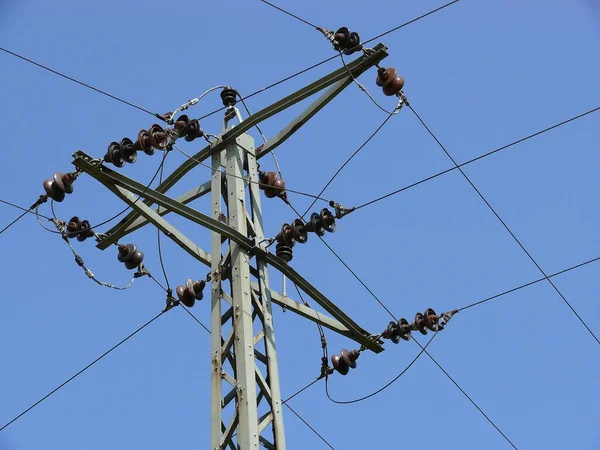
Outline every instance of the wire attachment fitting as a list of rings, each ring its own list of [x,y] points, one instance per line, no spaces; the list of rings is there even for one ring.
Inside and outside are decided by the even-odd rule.
[[[356,209],[356,207],[348,208],[332,200],[328,203],[335,211],[335,216],[338,220],[342,218],[346,215],[352,212]]]
[[[459,312],[459,310],[453,310],[448,312],[442,313],[439,320],[438,325],[439,330],[442,330],[446,326],[453,316],[455,314]]]

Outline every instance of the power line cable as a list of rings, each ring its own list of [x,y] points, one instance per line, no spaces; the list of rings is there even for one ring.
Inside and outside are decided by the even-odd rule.
[[[600,346],[600,341],[591,329],[549,277],[509,227],[466,174],[462,168],[460,168],[454,159],[435,135],[425,123],[411,105],[407,105],[428,132],[467,181],[478,195],[483,201],[523,251],[529,258],[552,287],[558,294],[569,308]]]
[[[370,205],[407,190],[416,186],[445,174],[453,171],[494,154],[533,138],[559,127],[598,111],[600,110],[600,106],[599,106],[580,114],[524,137],[505,145],[469,160],[458,165],[442,171],[411,184],[360,205],[355,208],[356,210]]]
[[[547,279],[543,277],[538,279],[521,285],[503,292],[473,303],[458,309],[459,312],[467,309],[487,302],[524,288],[538,283]],[[563,274],[600,260],[600,256],[595,258],[591,259],[584,262],[552,274],[546,278],[552,278]]]
[[[321,378],[317,378],[299,390],[297,391],[286,399],[282,401],[282,403],[286,403],[313,385],[318,382]]]
[[[170,291],[170,284],[168,278],[163,260],[161,241],[161,230],[157,227],[157,244],[159,260],[167,288]],[[159,185],[162,184],[163,176],[164,160],[160,167],[159,181]],[[167,154],[165,152],[165,160]]]
[[[304,69],[282,79],[254,92],[244,97],[246,100],[266,91],[281,84],[307,72],[339,57],[339,55],[338,54],[323,60]],[[456,3],[461,0],[455,0],[448,3],[408,21],[391,29],[384,32],[379,35],[362,43],[364,44],[368,43],[382,36],[389,34],[435,13],[443,9]],[[199,121],[226,109],[226,107],[222,107],[213,111],[198,118]]]
[[[334,180],[350,161],[365,147],[385,125],[393,116],[392,114],[388,114],[384,121],[379,125],[376,129],[354,152],[340,167],[334,174],[317,195],[316,197],[320,198],[325,191]],[[316,202],[317,198],[313,201],[303,214],[301,218],[303,219],[305,215],[309,212]]]
[[[31,211],[27,210],[21,214],[15,219],[1,230],[0,231],[0,235],[7,230],[13,225],[16,223],[22,218],[29,212]]]
[[[388,30],[374,37],[367,40],[362,43],[363,45],[371,42],[411,24],[436,13],[454,4],[459,2],[461,0],[454,0],[435,9],[421,15],[413,19],[398,26]]]
[[[141,194],[136,199],[131,206],[128,206],[108,219],[101,222],[93,225],[89,228],[95,229],[108,223],[114,220],[132,208],[142,197],[149,188],[161,171],[165,161],[168,152],[165,151],[161,162],[159,166],[151,179],[145,187]],[[48,229],[42,225],[42,227],[48,231],[56,234],[60,234],[60,232]],[[36,212],[36,215],[41,216],[49,220],[53,220],[52,219],[42,215]],[[72,235],[76,235],[80,232],[76,232]]]
[[[335,450],[335,449],[318,431],[313,427],[298,413],[289,405],[289,404],[285,403],[283,404],[293,413],[315,434],[330,448],[333,450]]]
[[[316,379],[286,399],[281,402],[292,411],[296,416],[324,442],[331,448],[334,449],[329,442],[300,415],[290,406],[287,402],[302,392],[307,389],[318,381],[318,379]],[[210,334],[210,330],[201,322],[185,306],[181,305],[188,314],[201,326]]]
[[[213,172],[220,171],[221,173],[221,170],[213,167],[197,159],[185,152],[177,145],[173,144],[176,149],[184,156],[200,165],[209,169]],[[318,200],[328,202],[328,200],[315,195],[291,189],[290,190],[286,185],[285,190],[287,192],[312,198]],[[238,176],[231,174],[226,175],[235,178],[241,179],[248,183],[252,183],[257,185],[260,187],[270,187],[270,185],[250,180],[242,176]]]
[[[0,432],[6,428],[55,393],[87,370],[114,350],[127,341],[164,314],[164,312],[161,312],[118,343],[105,352],[89,364],[75,374],[43,397],[4,425],[0,428]]]
[[[316,29],[318,27],[310,22],[276,5],[265,0],[259,0],[262,2],[298,20]]]
[[[59,76],[92,90],[113,99],[132,107],[151,115],[159,118],[159,115],[137,105],[127,101],[119,97],[113,95],[107,92],[80,81],[48,67],[23,56],[0,46],[0,50],[4,52],[20,59]]]
[[[325,378],[325,389],[328,399],[334,403],[339,404],[351,404],[361,402],[370,398],[385,390],[405,374],[418,359],[424,353],[426,348],[430,345],[433,340],[438,333],[436,331],[429,340],[426,344],[421,350],[413,359],[399,374],[386,384],[384,386],[369,394],[352,400],[342,401],[336,400],[331,397],[329,392],[328,383],[328,377]]]
[[[203,324],[189,309],[182,304],[180,304],[187,313],[201,326],[204,330],[210,334],[211,333],[210,329]]]
[[[274,150],[272,150],[268,153],[270,153],[274,161],[279,177],[283,179],[283,177],[281,169],[277,158]],[[244,98],[240,96],[240,99],[249,117],[253,114],[250,111]],[[266,143],[267,139],[261,129],[258,123],[255,126],[261,136],[264,143]]]
[[[13,203],[0,199],[0,203],[2,203],[20,210],[31,214],[38,215],[44,218],[44,219],[51,220],[51,218],[42,214],[37,213],[30,208],[30,209],[25,208]]]
[[[324,244],[331,252],[346,268],[354,277],[371,295],[379,304],[394,320],[398,320],[394,315],[376,295],[362,280],[335,251],[322,237],[317,235]],[[289,202],[287,202],[290,208],[295,212],[298,217],[302,220],[302,217],[295,207]]]
[[[466,392],[449,374],[425,348],[416,340],[416,339],[412,339],[422,350],[438,367],[448,378],[460,391],[486,419],[502,436],[515,450],[518,450],[516,446],[513,443],[507,436],[489,417]]]

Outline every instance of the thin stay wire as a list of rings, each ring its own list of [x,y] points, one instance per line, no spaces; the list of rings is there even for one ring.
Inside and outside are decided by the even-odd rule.
[[[200,165],[209,169],[213,172],[221,171],[197,159],[185,152],[177,145],[173,144],[174,147],[184,156]],[[312,194],[290,189],[286,186],[285,190],[291,193],[304,196],[323,201],[328,202],[328,200],[324,198],[319,197]],[[265,187],[269,187],[269,185],[258,182],[254,182],[242,176],[236,176],[232,174],[227,175],[236,178],[241,179],[248,183],[254,183],[260,186]]]
[[[453,171],[480,160],[499,152],[521,143],[564,125],[598,111],[600,111],[600,106],[598,106],[585,112],[531,134],[481,155],[455,166],[432,175],[406,186],[379,197],[360,205],[355,208],[357,210],[373,204],[407,190],[445,174]]]
[[[50,392],[1,427],[0,432],[23,416],[65,386],[113,351],[138,333],[164,314],[164,310],[148,321],[108,350],[98,357],[93,361]]]
[[[484,416],[500,433],[516,450],[516,448],[506,436],[491,420],[483,411],[466,393],[435,360],[431,356],[422,345],[415,340],[417,339],[413,339],[421,348],[438,366],[451,380],[456,386],[471,402]],[[321,237],[321,240],[332,252],[357,279],[390,315],[396,320],[398,319],[394,316],[391,312],[375,295],[349,267]],[[298,214],[297,210],[289,203],[288,203],[291,208]],[[407,370],[406,368],[405,371],[400,373],[400,377]],[[414,360],[409,366],[414,363]],[[369,396],[365,397],[369,399]],[[430,343],[428,341],[427,345]],[[361,399],[356,399],[359,401]],[[386,385],[384,389],[387,387]],[[377,392],[371,396],[376,394]],[[334,400],[330,398],[330,400]]]
[[[467,309],[487,302],[522,289],[529,286],[533,285],[546,280],[547,279],[543,277],[538,279],[521,285],[503,292],[473,303],[458,309],[459,312]],[[600,261],[600,256],[595,258],[591,259],[555,273],[551,274],[547,278],[552,278],[582,267],[595,262]]]
[[[366,284],[362,280],[335,251],[323,238],[317,235],[321,241],[331,252],[346,268],[354,277],[371,295],[379,304],[394,320],[398,320],[395,316]],[[289,206],[300,219],[302,219],[302,217],[295,207],[289,202],[286,202]]]
[[[206,331],[210,334],[210,330],[184,305],[181,303],[178,305],[181,306],[186,312],[189,315]],[[167,288],[160,283],[157,279],[150,274],[149,273],[150,278],[164,291],[169,295],[171,295],[170,288]],[[166,280],[167,285],[168,284],[168,280]],[[168,308],[171,309],[173,308]]]
[[[298,20],[316,29],[318,28],[317,26],[306,20],[272,3],[265,0],[259,0],[262,2]]]
[[[412,366],[420,357],[425,351],[425,350],[431,343],[438,333],[436,331],[421,350],[413,359],[399,374],[386,384],[384,386],[369,394],[352,400],[342,401],[336,400],[331,397],[329,392],[328,383],[328,377],[325,378],[325,389],[328,399],[334,403],[339,404],[351,404],[361,402],[370,398],[378,394],[386,389],[403,376]]]
[[[45,219],[50,220],[53,219],[49,217],[39,213],[36,213],[32,208],[28,209],[2,199],[0,199],[0,203],[2,203],[12,207],[31,214],[37,215],[44,218]]]
[[[0,231],[0,235],[10,228],[10,227],[16,223],[28,213],[31,211],[27,210],[21,214],[15,219],[1,230]]]
[[[0,46],[0,50],[4,52],[20,59],[68,80],[76,83],[87,88],[132,107],[151,115],[155,117],[159,117],[159,115],[128,101],[85,83],[64,74],[32,60]]]
[[[518,450],[515,445],[507,436],[489,417],[466,392],[450,375],[424,347],[415,339],[413,340],[422,350],[437,366],[447,377],[459,390],[471,403],[483,416],[514,449]]]
[[[297,412],[287,403],[283,404],[302,421],[308,428],[324,442],[327,446],[333,450],[335,450],[335,449],[317,430],[313,427]]]
[[[273,159],[276,166],[277,171],[280,178],[283,178],[282,172],[276,156],[274,150],[272,150],[268,153],[270,153]],[[258,123],[254,125],[256,126],[255,127],[258,131],[264,143],[266,143],[267,139],[261,129]],[[252,116],[252,114],[249,109],[246,103],[244,98],[240,96],[240,99],[248,115],[248,116]]]
[[[246,100],[292,79],[318,67],[339,57],[340,55],[336,54],[332,56],[284,78],[254,92],[244,97]],[[410,20],[364,42],[362,44],[366,44],[381,37],[396,31],[404,27],[440,11],[460,1],[461,0],[454,0],[450,2]],[[200,120],[211,116],[225,109],[225,107],[221,107],[198,118]],[[314,26],[311,23],[310,26]]]
[[[393,114],[388,114],[384,121],[379,125],[376,129],[352,154],[340,167],[334,174],[317,195],[317,197],[320,197],[339,174],[354,157],[372,140],[385,125],[393,116]],[[303,219],[310,210],[314,205],[318,199],[315,198],[307,209],[301,217]]]
[[[161,268],[165,281],[168,290],[171,290],[170,285],[166,271],[163,259],[161,241],[161,234],[162,234],[161,230],[157,227],[157,244],[159,260]],[[159,181],[159,185],[162,184],[163,176],[164,160],[160,167]],[[165,160],[167,154],[165,152]]]
[[[411,105],[407,105],[428,132],[463,176],[503,226],[523,251],[529,258],[552,287],[558,294],[569,308],[600,346],[600,341],[591,329],[549,277],[530,253],[516,236],[506,223],[474,184],[461,167],[456,162],[454,159],[435,135],[425,123]]]

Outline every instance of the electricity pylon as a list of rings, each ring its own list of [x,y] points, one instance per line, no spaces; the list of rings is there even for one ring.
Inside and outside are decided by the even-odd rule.
[[[210,268],[211,292],[211,450],[231,449],[252,450],[260,448],[285,450],[285,443],[277,353],[272,312],[272,302],[357,342],[361,347],[378,353],[383,350],[379,338],[361,328],[331,301],[285,262],[268,251],[264,235],[257,160],[274,150],[359,76],[387,56],[386,47],[380,44],[348,65],[325,76],[243,120],[233,101],[226,104],[222,132],[216,139],[182,164],[154,190],[104,166],[101,160],[94,159],[81,151],[75,152],[73,164],[100,182],[132,208],[128,215],[100,238],[97,248],[105,249],[133,231],[151,223],[196,259]],[[261,147],[255,148],[253,138],[245,132],[259,123],[322,90],[326,90],[309,107]],[[268,266],[275,268],[299,287],[330,315],[319,312],[270,289]],[[211,253],[206,252],[162,217],[173,212],[212,231]],[[213,170],[211,180],[174,199],[165,195],[186,173],[210,157]],[[205,214],[190,207],[188,203],[211,192],[211,213]],[[231,125],[236,117],[239,123]]]

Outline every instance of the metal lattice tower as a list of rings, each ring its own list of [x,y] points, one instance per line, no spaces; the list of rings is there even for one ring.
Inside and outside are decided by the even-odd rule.
[[[187,160],[154,190],[104,166],[101,162],[80,151],[74,154],[74,165],[99,181],[131,207],[133,211],[101,238],[97,248],[105,249],[133,231],[151,223],[196,259],[210,268],[211,288],[211,450],[231,449],[250,450],[261,448],[285,450],[285,442],[277,355],[271,305],[274,303],[355,341],[363,348],[378,352],[383,350],[379,339],[359,326],[329,299],[285,262],[268,251],[264,237],[257,160],[274,150],[359,76],[387,56],[385,47],[380,44],[347,66],[337,70],[243,120],[234,104],[229,104],[224,115],[222,132],[218,138]],[[304,111],[261,147],[255,148],[253,138],[245,132],[272,116],[324,89],[323,93]],[[276,269],[292,281],[329,314],[319,312],[272,290],[269,284],[268,265]],[[212,231],[211,253],[206,252],[163,218],[168,213],[174,213]],[[213,172],[210,180],[174,199],[165,194],[190,170],[210,157]],[[205,214],[189,206],[190,202],[211,192],[211,212]],[[149,207],[154,203],[158,205],[157,210]],[[231,124],[236,117],[239,123]]]

